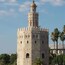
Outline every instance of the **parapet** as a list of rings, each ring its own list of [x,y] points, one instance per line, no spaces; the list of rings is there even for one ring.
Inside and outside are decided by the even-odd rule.
[[[45,28],[35,27],[29,27],[25,28],[18,28],[18,32],[24,31],[22,32],[29,31],[36,30],[34,31],[38,30],[36,31],[41,31],[48,32],[49,30]]]
[[[40,28],[40,31],[43,31],[48,32],[50,30],[45,28]]]
[[[32,29],[30,28],[18,28],[18,32],[23,31],[28,31]]]

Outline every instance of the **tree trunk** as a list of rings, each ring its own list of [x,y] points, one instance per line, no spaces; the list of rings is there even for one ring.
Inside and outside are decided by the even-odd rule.
[[[64,55],[64,41],[62,41],[62,43],[63,53]]]
[[[64,55],[64,41],[62,41],[62,47],[63,51],[62,56]],[[64,58],[62,61],[63,65],[64,65]]]
[[[58,39],[56,42],[56,53],[58,56]]]
[[[54,42],[54,50],[55,48],[55,40]]]

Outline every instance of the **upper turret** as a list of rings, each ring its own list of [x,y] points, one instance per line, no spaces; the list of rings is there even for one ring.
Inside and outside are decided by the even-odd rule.
[[[36,12],[36,8],[37,6],[33,0],[33,3],[31,5],[31,12]]]
[[[36,12],[36,8],[37,6],[34,1],[33,1],[30,7],[30,12],[28,14],[28,27],[38,27],[38,13]]]

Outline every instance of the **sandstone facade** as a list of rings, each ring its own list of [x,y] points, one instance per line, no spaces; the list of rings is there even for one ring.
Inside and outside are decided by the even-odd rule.
[[[17,32],[17,65],[33,65],[34,62],[36,58],[38,58],[42,59],[43,63],[46,65],[48,65],[49,61],[49,52],[48,48],[49,50],[48,45],[48,30],[47,29],[43,29],[39,27],[38,22],[38,13],[36,11],[36,7],[37,7],[34,1],[33,2],[31,5],[31,9],[28,15],[28,27],[26,28],[19,28]]]

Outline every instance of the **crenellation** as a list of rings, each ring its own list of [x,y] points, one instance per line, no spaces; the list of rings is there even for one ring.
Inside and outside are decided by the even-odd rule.
[[[20,28],[19,27],[18,32],[26,31],[30,31],[31,29],[31,27],[26,27],[28,28]]]
[[[48,32],[48,29],[44,28],[40,28],[40,31],[43,31]]]

